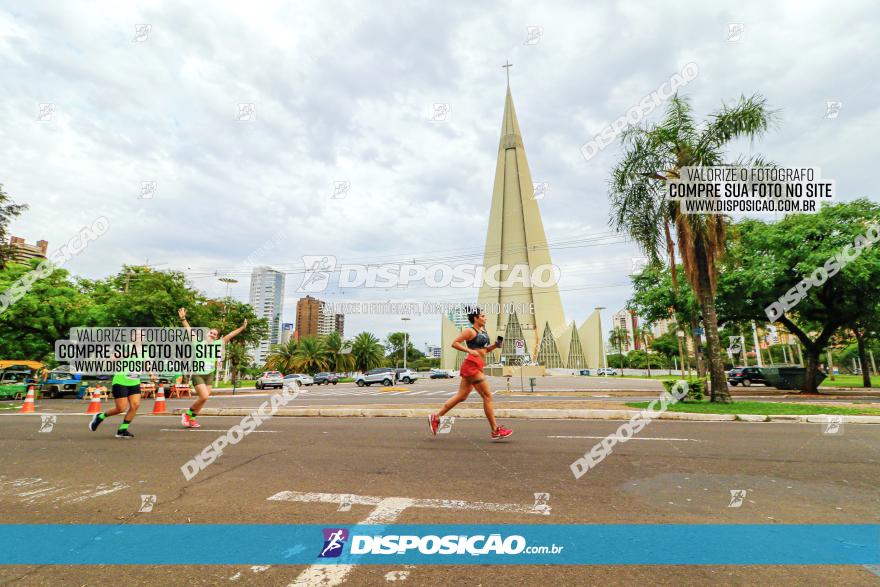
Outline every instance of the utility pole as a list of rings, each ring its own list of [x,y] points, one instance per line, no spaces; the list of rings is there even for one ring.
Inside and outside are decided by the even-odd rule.
[[[832,382],[835,380],[833,363],[832,355],[832,351],[829,347],[827,350],[827,355],[829,367],[829,378]]]
[[[403,368],[406,369],[407,367],[407,355],[408,339],[408,335],[406,329],[406,323],[411,319],[408,317],[402,317],[401,320],[405,322],[404,339],[404,359]]]
[[[744,366],[748,366],[747,350],[746,348],[744,335],[742,327],[740,327],[740,335],[742,346],[742,357]]]

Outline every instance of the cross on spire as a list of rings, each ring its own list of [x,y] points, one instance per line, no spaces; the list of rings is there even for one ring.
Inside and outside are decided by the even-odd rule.
[[[505,65],[500,66],[505,69],[506,69],[507,77],[507,84],[509,88],[509,68],[513,66],[513,64],[509,63],[509,59],[508,61],[507,59]]]

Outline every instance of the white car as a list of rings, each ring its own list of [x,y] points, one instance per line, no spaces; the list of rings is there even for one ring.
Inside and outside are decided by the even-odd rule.
[[[409,384],[414,383],[418,376],[416,372],[410,369],[406,368],[398,368],[393,370],[395,371],[397,380],[403,383]]]
[[[394,370],[390,368],[377,368],[358,375],[355,379],[356,385],[360,387],[369,386],[374,383],[381,383],[386,386],[390,386],[394,383],[395,375]]]
[[[256,389],[260,390],[270,388],[282,389],[284,382],[282,374],[277,371],[266,371],[256,380],[255,385]]]
[[[596,370],[596,375],[607,375],[614,376],[618,375],[618,371],[616,369],[612,368],[600,368]]]
[[[298,380],[300,384],[306,386],[310,386],[314,384],[314,381],[312,377],[304,374],[289,374],[284,377],[285,380],[289,380],[294,379]]]

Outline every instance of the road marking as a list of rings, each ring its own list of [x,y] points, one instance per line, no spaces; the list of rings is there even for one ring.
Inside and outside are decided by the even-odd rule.
[[[535,504],[528,506],[516,504],[477,502],[468,502],[460,500],[365,496],[350,494],[340,494],[288,491],[282,491],[266,499],[270,501],[286,501],[308,503],[329,503],[375,506],[369,515],[357,524],[391,524],[407,509],[411,507],[503,512],[539,515],[549,515],[550,506],[536,498]],[[307,568],[287,587],[334,587],[344,582],[356,565],[324,565],[316,564]]]
[[[206,429],[202,428],[198,429],[186,429],[183,428],[179,429],[160,429],[160,431],[165,432],[220,432],[225,433],[230,431],[227,429]],[[262,430],[251,430],[250,433],[277,433],[280,431]]]
[[[703,440],[680,438],[652,437],[640,437],[632,436],[628,440],[660,441],[681,441],[702,442],[706,442]],[[556,435],[552,436],[547,436],[547,438],[566,439],[603,439],[610,436],[614,436],[615,435],[603,436],[568,435]]]

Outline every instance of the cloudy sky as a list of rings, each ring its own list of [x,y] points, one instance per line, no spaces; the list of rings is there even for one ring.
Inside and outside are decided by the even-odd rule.
[[[819,167],[836,182],[841,198],[878,197],[874,184],[880,117],[876,4],[869,2],[691,2],[660,3],[474,2],[283,2],[209,3],[31,2],[0,6],[0,60],[6,81],[0,104],[0,181],[13,199],[31,207],[10,229],[30,242],[45,238],[54,249],[102,214],[111,221],[110,230],[66,266],[77,275],[100,277],[117,272],[124,263],[185,271],[207,295],[223,295],[222,275],[240,279],[231,294],[246,301],[251,266],[269,265],[288,272],[284,319],[292,322],[304,255],[333,255],[341,262],[379,263],[450,255],[481,262],[506,84],[502,64],[510,59],[512,90],[534,181],[550,185],[540,205],[549,242],[570,243],[552,252],[562,271],[560,286],[567,319],[581,321],[597,305],[619,310],[630,293],[628,274],[638,250],[622,238],[600,238],[608,232],[607,178],[620,153],[615,144],[587,161],[579,147],[691,61],[700,72],[683,90],[701,117],[742,94],[762,93],[781,114],[782,125],[757,143],[732,145],[731,154],[759,152],[784,165]],[[368,299],[471,301],[474,290],[421,288],[335,292],[323,296],[329,301]],[[399,316],[348,316],[346,335],[368,328],[381,336],[400,326]],[[430,315],[409,324],[416,346],[439,342],[439,319]],[[448,104],[446,120],[431,120],[436,104]],[[240,120],[241,104],[254,105],[250,119]],[[332,197],[338,182],[349,182],[344,197]],[[840,102],[829,116],[827,102]]]

